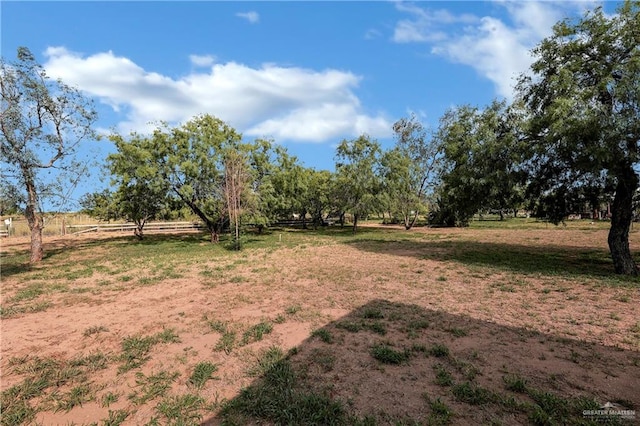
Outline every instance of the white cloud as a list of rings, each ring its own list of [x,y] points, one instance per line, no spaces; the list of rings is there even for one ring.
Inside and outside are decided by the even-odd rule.
[[[212,65],[215,61],[215,56],[209,55],[197,55],[193,54],[188,56],[191,62],[194,66],[203,67],[207,67]]]
[[[245,19],[249,22],[253,24],[258,23],[260,18],[258,13],[254,11],[248,11],[250,12],[241,13],[237,13],[236,16]]]
[[[480,74],[494,83],[498,94],[509,99],[513,96],[513,89],[517,76],[527,71],[533,59],[529,51],[540,41],[552,33],[552,26],[568,14],[572,14],[585,10],[585,2],[574,2],[496,1],[495,3],[506,10],[508,19],[499,19],[491,16],[475,17],[468,15],[455,16],[446,11],[434,11],[400,3],[396,5],[397,9],[411,15],[411,19],[404,19],[397,22],[392,40],[399,43],[416,42],[426,42],[431,44],[431,52],[445,57],[454,62],[470,66]]]
[[[446,33],[437,28],[443,25],[459,23],[473,23],[479,21],[475,16],[467,14],[456,16],[445,10],[434,10],[424,9],[414,5],[401,3],[396,3],[396,7],[399,11],[408,13],[412,18],[398,21],[395,27],[392,40],[398,43],[421,42],[433,42],[442,40],[446,38]]]
[[[117,125],[117,130],[124,133],[132,131],[146,132],[152,130],[154,122],[163,121],[177,123],[186,121],[198,114],[207,113],[217,116],[249,136],[268,136],[285,140],[320,142],[334,138],[355,137],[362,133],[367,133],[375,137],[388,137],[391,132],[391,122],[382,114],[366,115],[354,91],[362,78],[349,72],[329,69],[322,71],[266,64],[258,69],[234,62],[213,64],[206,72],[194,72],[178,79],[145,70],[127,58],[117,56],[111,51],[84,56],[56,46],[46,51],[47,60],[44,66],[50,76],[62,79],[124,114],[125,119]]]

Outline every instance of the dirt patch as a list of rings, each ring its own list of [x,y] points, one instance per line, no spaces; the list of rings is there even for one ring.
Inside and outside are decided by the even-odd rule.
[[[606,257],[606,230],[417,229],[409,233],[385,229],[384,239],[371,230],[365,236],[287,235],[294,243],[263,247],[217,257],[178,262],[158,254],[156,264],[144,259],[115,259],[104,242],[125,246],[134,242],[130,236],[107,234],[46,238],[46,249],[51,255],[42,266],[31,268],[19,262],[8,265],[2,280],[2,305],[21,307],[49,303],[40,310],[26,310],[2,317],[2,391],[20,385],[49,359],[79,371],[76,376],[54,382],[28,403],[37,409],[31,419],[41,424],[92,423],[126,412],[123,424],[145,424],[151,420],[166,421],[158,405],[168,397],[192,394],[203,398],[198,410],[201,419],[216,425],[222,401],[235,399],[240,390],[255,383],[256,378],[248,373],[271,346],[286,352],[298,347],[291,360],[320,390],[345,403],[356,416],[374,416],[382,425],[407,418],[425,422],[432,411],[428,402],[439,398],[454,414],[454,424],[476,424],[495,420],[508,424],[528,423],[528,416],[502,407],[489,411],[474,408],[454,395],[450,387],[435,384],[437,365],[450,372],[456,384],[467,382],[512,397],[502,377],[524,376],[530,389],[543,389],[568,398],[587,396],[603,404],[609,400],[629,409],[640,409],[637,385],[640,381],[640,293],[637,285],[611,282]],[[170,329],[176,339],[155,338],[140,365],[124,372],[126,339],[159,336]],[[162,372],[177,373],[164,392],[141,403],[130,396],[144,387],[139,380]],[[383,345],[411,352],[411,358],[396,365],[381,365],[371,354],[372,347]],[[2,240],[2,261],[21,256],[29,247],[25,237]],[[214,363],[218,369],[202,388],[196,389],[189,381],[198,363]],[[102,368],[72,365],[74,360],[101,353],[106,359]],[[67,410],[75,388],[88,385],[86,398]],[[331,344],[310,335],[324,329],[335,338]],[[439,343],[450,353],[442,359],[429,353]],[[382,318],[363,318],[365,310],[380,309]],[[631,249],[639,251],[638,233],[632,232]],[[345,329],[344,323],[361,324],[357,333]],[[366,324],[380,322],[378,331]],[[532,402],[532,396],[524,393],[522,400]]]

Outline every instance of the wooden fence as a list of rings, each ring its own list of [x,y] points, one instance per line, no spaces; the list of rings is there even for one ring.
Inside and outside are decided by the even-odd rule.
[[[76,235],[91,232],[117,232],[132,231],[136,229],[136,225],[132,223],[121,223],[117,224],[94,224],[70,225],[66,227],[67,233]],[[150,222],[144,226],[144,231],[163,232],[168,232],[186,230],[201,230],[205,229],[203,224],[195,222]]]

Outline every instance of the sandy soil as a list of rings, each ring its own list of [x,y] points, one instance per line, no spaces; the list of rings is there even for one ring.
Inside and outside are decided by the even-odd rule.
[[[323,241],[286,249],[249,251],[233,269],[212,278],[201,273],[203,268],[219,266],[214,263],[187,266],[178,277],[149,285],[112,289],[95,284],[111,278],[100,271],[73,283],[91,291],[54,293],[48,297],[53,306],[43,311],[10,316],[1,320],[1,360],[3,392],[26,377],[16,367],[36,357],[63,360],[99,352],[114,356],[121,352],[122,339],[131,335],[151,335],[169,327],[179,335],[180,343],[157,344],[150,353],[150,360],[139,368],[119,375],[117,361],[90,375],[96,398],[68,411],[43,410],[36,415],[36,422],[44,425],[93,423],[108,417],[110,410],[125,409],[132,412],[123,424],[144,424],[153,418],[157,400],[135,406],[128,397],[136,389],[136,372],[151,373],[166,370],[180,373],[168,394],[182,394],[194,391],[187,382],[194,365],[205,360],[219,365],[215,377],[199,392],[210,404],[233,398],[256,379],[246,373],[263,351],[275,344],[285,350],[298,346],[299,352],[293,359],[301,365],[328,351],[332,355],[331,369],[309,372],[315,382],[331,386],[332,395],[348,402],[356,414],[383,413],[390,418],[424,418],[424,394],[437,395],[443,391],[433,383],[433,358],[423,357],[407,366],[377,368],[373,359],[363,356],[376,341],[397,341],[404,345],[444,343],[462,360],[467,360],[479,369],[478,383],[492,388],[500,385],[503,374],[518,374],[541,386],[552,386],[564,395],[590,395],[603,402],[616,400],[640,409],[640,302],[639,288],[599,286],[591,277],[584,284],[580,275],[561,276],[492,269],[489,264],[461,262],[445,243],[453,241],[534,248],[543,254],[548,246],[569,252],[575,249],[606,250],[606,231],[569,232],[554,228],[547,230],[449,230],[415,229],[421,236],[414,241],[377,244],[356,241],[346,244]],[[359,318],[361,311],[373,306],[382,310],[388,318],[408,318],[415,314],[427,319],[430,327],[409,338],[401,323],[391,323],[384,338],[372,333],[347,333],[338,324]],[[263,340],[239,347],[228,354],[215,349],[222,335],[207,325],[208,319],[226,322],[242,330],[263,320],[272,320],[275,328]],[[81,264],[84,254],[83,243],[114,236],[110,234],[47,238],[47,248],[76,249],[73,259]],[[445,398],[457,414],[455,424],[475,424],[492,419],[492,413],[465,412],[464,404]],[[18,273],[2,279],[3,304],[24,286]],[[25,238],[3,239],[2,255],[29,247]],[[309,335],[317,328],[329,329],[338,339],[330,346]],[[104,407],[99,401],[108,392],[120,395],[118,401]],[[214,405],[202,417],[210,424],[218,424]],[[504,424],[517,424],[525,420],[501,414]],[[638,234],[632,233],[632,250],[640,250]],[[456,337],[450,330],[464,330],[465,335]],[[103,330],[87,337],[90,327]],[[44,407],[53,404],[43,398]]]

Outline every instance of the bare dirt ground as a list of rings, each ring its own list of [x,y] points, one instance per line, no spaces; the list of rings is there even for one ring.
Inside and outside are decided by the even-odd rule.
[[[183,265],[178,275],[145,285],[114,279],[114,269],[93,272],[90,276],[67,279],[68,290],[40,295],[51,305],[42,311],[17,313],[1,319],[2,391],[20,383],[30,374],[24,369],[34,358],[59,360],[61,365],[84,354],[104,354],[109,358],[106,367],[89,372],[90,397],[67,411],[59,405],[71,386],[60,383],[58,396],[45,393],[31,401],[40,408],[31,423],[47,425],[100,422],[121,409],[129,414],[121,424],[140,425],[157,418],[158,397],[196,392],[188,381],[195,364],[208,360],[218,366],[213,378],[197,393],[208,402],[200,421],[218,425],[220,404],[237,396],[241,389],[256,382],[250,371],[267,348],[299,349],[291,360],[304,367],[311,381],[347,405],[358,416],[374,415],[382,425],[404,419],[425,420],[431,411],[424,401],[438,397],[455,413],[451,424],[526,424],[531,420],[517,413],[464,403],[434,381],[436,366],[449,369],[457,383],[468,379],[485,388],[504,390],[503,375],[526,377],[529,386],[550,389],[567,398],[586,395],[603,404],[610,401],[625,409],[640,410],[640,287],[608,284],[608,279],[594,274],[580,257],[606,249],[606,230],[581,231],[553,228],[546,230],[456,229],[413,229],[410,240],[337,240],[308,238],[307,243],[273,249],[250,250],[224,258]],[[179,340],[154,345],[142,367],[119,373],[123,339],[132,336],[150,336],[168,329],[174,330]],[[71,263],[81,265],[87,255],[100,256],[100,246],[91,244],[97,239],[113,239],[113,234],[46,238],[46,248],[68,252]],[[438,344],[448,347],[449,358],[414,355],[411,362],[382,367],[369,353],[372,346],[380,343],[413,350],[416,355]],[[240,336],[248,327],[267,320],[274,328],[259,341],[238,344],[230,351],[219,350],[222,333],[211,324],[225,323]],[[161,371],[179,373],[168,389],[144,402],[135,403],[131,395],[142,390],[135,380]],[[2,278],[2,304],[11,300],[28,284],[18,272]],[[28,249],[28,239],[19,237],[2,240],[2,256]],[[501,251],[497,269],[491,262],[497,246],[525,258],[509,263]],[[371,309],[379,312],[384,334],[366,325]],[[577,263],[548,261],[547,253],[567,253],[567,260],[578,250]],[[320,328],[335,337],[330,344],[310,335]],[[640,251],[640,234],[633,232],[631,250]],[[360,322],[363,332],[351,332],[345,324]],[[551,275],[543,269],[549,265],[560,270]],[[41,268],[43,283],[49,270]],[[106,403],[108,393],[118,400]]]

